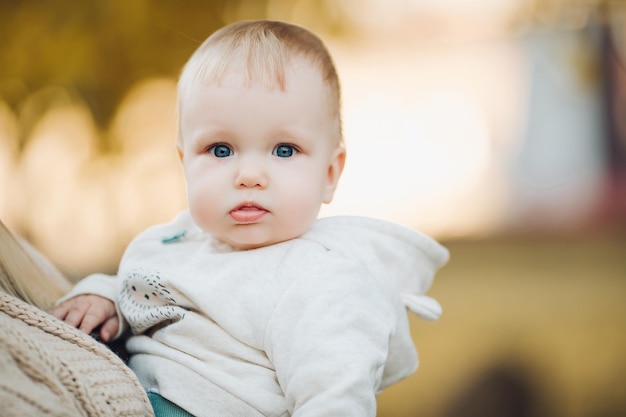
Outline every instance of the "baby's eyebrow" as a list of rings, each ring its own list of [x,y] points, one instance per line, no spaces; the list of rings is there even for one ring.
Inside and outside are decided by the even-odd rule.
[[[215,129],[207,128],[199,131],[195,134],[190,136],[187,140],[189,140],[191,144],[199,142],[203,144],[210,143],[228,143],[230,137],[227,131],[223,129]]]

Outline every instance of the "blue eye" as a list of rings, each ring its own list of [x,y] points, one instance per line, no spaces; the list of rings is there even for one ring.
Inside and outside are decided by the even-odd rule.
[[[220,144],[212,146],[211,146],[208,151],[209,153],[218,158],[223,158],[228,157],[233,155],[233,151],[226,145]]]
[[[296,148],[295,147],[291,145],[282,144],[277,146],[274,150],[272,154],[279,157],[284,158],[288,158],[292,156],[298,152]]]

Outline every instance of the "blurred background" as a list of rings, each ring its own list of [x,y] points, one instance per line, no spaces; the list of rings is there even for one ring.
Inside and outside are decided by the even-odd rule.
[[[67,0],[31,1],[0,0],[0,218],[17,234],[23,236],[75,280],[94,271],[113,273],[126,244],[140,231],[154,223],[167,221],[186,206],[184,183],[173,145],[176,135],[176,77],[187,58],[208,35],[225,24],[242,19],[266,18],[291,21],[315,31],[327,44],[336,61],[343,87],[343,106],[348,162],[334,202],[323,209],[322,215],[355,214],[389,219],[432,235],[451,249],[451,262],[437,275],[431,293],[445,307],[441,320],[434,323],[411,321],[422,365],[414,375],[379,395],[379,416],[463,417],[517,416],[626,417],[626,1],[601,0],[152,0],[77,2]]]

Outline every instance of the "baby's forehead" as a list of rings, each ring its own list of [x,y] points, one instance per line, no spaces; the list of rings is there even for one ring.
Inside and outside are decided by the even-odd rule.
[[[247,66],[245,62],[234,62],[221,68],[199,69],[195,75],[179,85],[179,103],[181,110],[196,93],[201,93],[210,87],[228,87],[246,89],[261,89],[266,91],[270,94],[278,93],[317,95],[316,90],[326,97],[326,104],[331,114],[335,114],[337,107],[335,103],[335,94],[330,83],[324,80],[322,71],[316,66],[312,65],[309,60],[299,58],[284,62],[284,66],[278,67],[267,67],[251,68]],[[309,85],[303,94],[302,85]]]
[[[310,58],[302,55],[292,55],[281,57],[269,57],[265,59],[251,59],[236,55],[214,62],[208,60],[198,65],[193,76],[193,82],[198,82],[204,85],[242,83],[246,86],[256,86],[260,85],[271,90],[277,89],[282,91],[286,90],[289,79],[299,78],[313,74],[323,80],[323,73],[321,67]]]

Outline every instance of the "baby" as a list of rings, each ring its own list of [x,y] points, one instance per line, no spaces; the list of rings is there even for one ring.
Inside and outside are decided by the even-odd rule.
[[[169,223],[150,228],[134,239],[125,252],[116,277],[95,274],[80,281],[53,311],[56,316],[89,333],[98,327],[103,340],[119,337],[130,327],[127,348],[131,356],[129,364],[147,390],[157,415],[256,416],[376,416],[376,393],[410,374],[417,368],[417,357],[409,331],[407,308],[426,319],[437,319],[441,311],[437,302],[424,295],[437,268],[445,263],[449,253],[431,238],[395,224],[361,217],[332,217],[316,220],[321,205],[331,201],[344,166],[339,80],[331,58],[320,39],[302,27],[280,22],[248,21],[231,24],[209,36],[184,67],[179,83],[180,120],[178,150],[186,178],[189,208]]]

